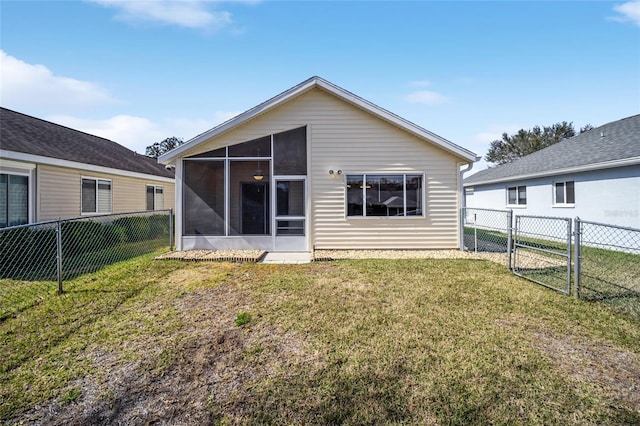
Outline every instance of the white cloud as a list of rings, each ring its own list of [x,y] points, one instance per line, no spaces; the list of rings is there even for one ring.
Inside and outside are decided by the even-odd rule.
[[[2,83],[0,87],[0,97],[3,106],[18,110],[29,110],[33,109],[54,110],[58,111],[62,110],[77,109],[95,105],[111,104],[117,101],[107,90],[94,83],[56,75],[44,65],[32,65],[7,54],[0,49],[0,79]]]
[[[431,85],[432,84],[430,81],[426,80],[417,80],[409,82],[409,86],[416,87],[426,87]]]
[[[416,103],[428,105],[437,105],[446,103],[450,101],[450,99],[438,93],[431,91],[423,90],[419,90],[421,91],[416,91],[406,96],[405,100],[411,103]]]
[[[484,131],[476,133],[473,137],[473,142],[482,144],[486,144],[487,150],[489,145],[492,141],[502,139],[502,134],[504,133],[513,134],[524,127],[517,125],[490,125]]]
[[[613,17],[612,20],[624,22],[633,22],[635,25],[640,26],[640,1],[631,1],[616,5],[612,8],[619,14],[619,16]]]
[[[231,25],[232,21],[231,13],[227,11],[211,10],[210,6],[218,3],[213,1],[191,0],[184,0],[180,1],[168,0],[87,0],[106,7],[117,9],[116,19],[132,22],[142,21],[155,22],[197,29],[211,28],[216,29]]]
[[[156,142],[160,142],[168,137],[174,136],[188,140],[216,126],[230,117],[238,114],[234,112],[215,111],[211,119],[187,119],[183,118],[155,121],[148,118],[130,115],[119,115],[101,120],[87,119],[66,115],[56,115],[45,118],[50,121],[78,130],[114,141],[139,153],[145,153],[146,147]]]

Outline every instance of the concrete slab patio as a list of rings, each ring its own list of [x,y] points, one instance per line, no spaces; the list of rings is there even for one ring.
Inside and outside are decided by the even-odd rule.
[[[260,263],[271,264],[303,264],[310,263],[313,258],[313,254],[309,252],[268,252],[263,258]]]

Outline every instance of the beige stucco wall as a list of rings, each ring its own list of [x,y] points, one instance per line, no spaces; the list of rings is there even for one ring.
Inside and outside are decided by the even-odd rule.
[[[307,125],[309,156],[308,185],[311,197],[310,248],[324,249],[333,248],[396,248],[400,249],[419,248],[456,248],[458,244],[458,218],[459,198],[458,193],[459,163],[465,161],[440,148],[331,95],[320,89],[315,88],[267,113],[257,117],[228,132],[185,153],[185,157],[227,145],[243,142],[263,136]],[[388,173],[393,172],[425,173],[426,196],[425,201],[426,215],[422,218],[347,218],[345,214],[345,175],[364,173]],[[329,169],[342,170],[343,175],[332,179],[328,173]]]
[[[112,181],[112,213],[141,211],[146,209],[146,185],[158,185],[163,186],[164,194],[164,209],[175,208],[175,183],[156,180],[151,177],[147,179],[106,173],[98,173],[91,171],[39,164],[36,170],[37,215],[35,221],[43,221],[64,218],[81,216],[81,177],[106,179]]]

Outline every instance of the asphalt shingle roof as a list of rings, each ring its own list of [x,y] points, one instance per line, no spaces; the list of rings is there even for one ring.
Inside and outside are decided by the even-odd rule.
[[[640,157],[640,115],[635,115],[630,117],[609,123],[567,139],[514,161],[510,163],[483,170],[465,179],[463,184],[486,183],[506,180],[511,178],[516,179],[521,176],[551,174],[556,170],[564,169],[638,157]]]
[[[5,150],[77,162],[134,172],[159,176],[173,178],[175,173],[167,170],[154,159],[134,152],[115,142],[40,119],[0,107],[0,149]]]

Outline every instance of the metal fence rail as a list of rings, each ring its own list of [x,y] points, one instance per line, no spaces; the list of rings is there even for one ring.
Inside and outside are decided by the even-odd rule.
[[[508,266],[510,263],[509,254],[510,256],[511,236],[512,212],[508,210],[501,210],[470,208],[461,208],[461,223],[463,239],[462,244],[464,251],[483,252],[506,253],[505,260]]]
[[[575,278],[575,295],[581,298],[600,301],[608,304],[620,311],[640,317],[640,229],[630,228],[585,221],[576,217],[575,222],[576,253]]]
[[[514,252],[513,273],[568,295],[571,289],[571,261],[572,253],[571,249],[572,233],[571,219],[539,216],[516,216],[514,231]]]
[[[155,251],[163,247],[172,246],[173,227],[171,210],[102,215],[52,221],[0,229],[0,320],[33,304],[52,293],[63,291],[63,281],[87,273],[94,272],[107,265]]]

